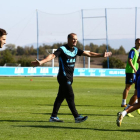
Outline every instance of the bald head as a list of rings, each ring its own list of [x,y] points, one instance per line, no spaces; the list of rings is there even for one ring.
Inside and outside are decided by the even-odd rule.
[[[76,46],[77,42],[77,35],[74,33],[72,33],[68,35],[68,45],[70,48],[74,48],[72,47]]]

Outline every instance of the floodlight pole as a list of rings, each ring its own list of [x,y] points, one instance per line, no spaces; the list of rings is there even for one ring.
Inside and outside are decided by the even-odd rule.
[[[37,59],[39,59],[39,55],[38,57],[39,54],[39,50],[38,49],[39,45],[38,47],[39,34],[38,21],[38,10],[36,8],[36,14],[37,26]]]
[[[108,52],[108,39],[107,26],[107,10],[105,7],[105,16],[101,16],[91,17],[84,17],[83,14],[83,10],[81,10],[82,18],[82,30],[83,44],[83,50],[85,50],[84,40],[105,40],[106,39],[106,48]],[[85,18],[105,18],[106,28],[106,38],[95,39],[84,39],[84,23],[83,19]],[[83,57],[83,68],[85,68],[85,57]],[[107,56],[107,66],[109,69],[109,59]]]
[[[137,7],[135,7],[135,38],[136,40],[137,30]]]
[[[83,9],[81,10],[82,18],[82,31],[83,43],[83,50],[85,50],[84,39],[84,27],[83,14]],[[83,68],[85,68],[85,56],[83,56]]]
[[[105,15],[106,27],[106,46],[108,52],[108,36],[107,23],[107,9],[105,7]],[[109,69],[109,57],[107,57],[107,65]]]

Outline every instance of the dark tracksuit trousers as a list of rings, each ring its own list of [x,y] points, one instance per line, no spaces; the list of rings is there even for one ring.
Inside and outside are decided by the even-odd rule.
[[[63,102],[63,101],[65,98],[71,111],[74,117],[75,118],[79,116],[79,115],[75,107],[74,99],[74,95],[72,87],[72,82],[66,80],[66,78],[61,78],[57,77],[58,82],[59,84],[59,88],[57,96],[55,100],[52,114],[52,117],[57,117],[57,114],[62,102]]]

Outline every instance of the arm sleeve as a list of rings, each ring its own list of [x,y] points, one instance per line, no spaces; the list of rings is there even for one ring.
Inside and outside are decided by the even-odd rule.
[[[133,59],[134,55],[135,55],[135,51],[133,50],[132,49],[129,53],[129,54],[128,58]]]
[[[78,51],[77,55],[80,56],[82,55],[84,51],[80,49],[78,49]]]
[[[59,48],[53,53],[56,57],[59,57],[62,52],[62,50],[63,49]]]

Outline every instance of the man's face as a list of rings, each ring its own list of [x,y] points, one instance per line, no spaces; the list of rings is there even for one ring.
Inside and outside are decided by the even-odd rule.
[[[70,47],[76,46],[77,42],[77,35],[72,35],[68,40],[68,45],[69,43]]]
[[[6,35],[4,35],[0,37],[0,48],[2,48],[5,43],[6,45]]]
[[[136,47],[139,48],[140,48],[140,40],[136,41]]]

